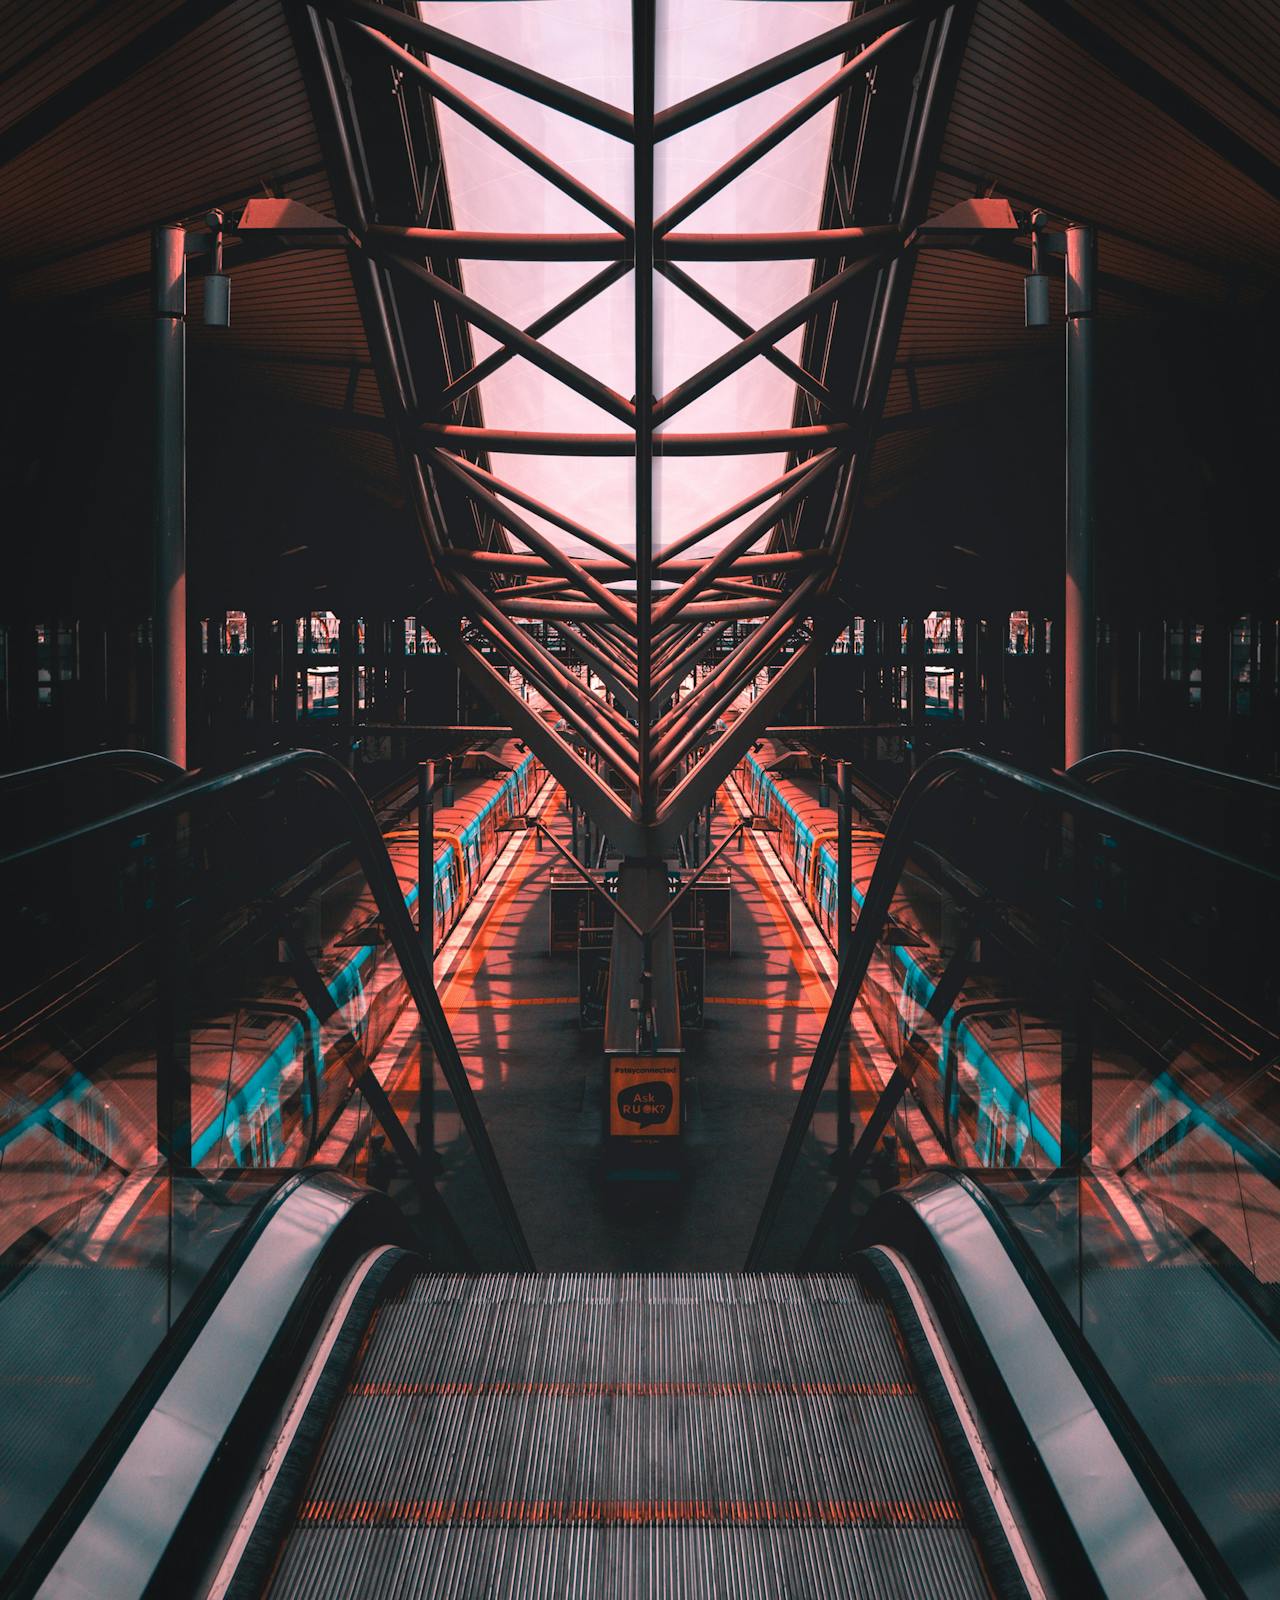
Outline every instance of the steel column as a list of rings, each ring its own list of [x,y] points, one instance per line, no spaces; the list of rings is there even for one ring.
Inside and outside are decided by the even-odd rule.
[[[1063,668],[1065,703],[1064,761],[1068,767],[1093,751],[1096,710],[1096,623],[1094,589],[1094,322],[1096,282],[1096,232],[1090,224],[1066,229],[1066,381],[1067,385],[1066,524]]]
[[[184,228],[165,226],[152,231],[152,259],[155,371],[155,423],[153,497],[154,598],[153,609],[154,744],[157,751],[185,768],[187,760],[186,383],[186,238]]]
[[[435,853],[433,792],[434,786],[434,760],[425,760],[419,764],[418,783],[417,870],[418,874],[419,941],[429,970],[434,967],[434,857]],[[419,1076],[418,1149],[424,1160],[434,1149],[434,1056],[426,1026],[420,1026],[419,1048],[420,1060]]]
[[[653,635],[652,577],[653,573],[653,443],[655,397],[653,344],[655,8],[651,0],[632,0],[633,136],[633,182],[635,311],[634,316],[635,382],[634,416],[635,438],[635,523],[638,783],[634,811],[636,821],[645,827],[652,823],[656,807],[650,727]]]
[[[843,974],[847,967],[852,934],[852,792],[848,763],[841,759],[837,764],[838,819],[837,862],[837,945],[838,975]],[[841,1057],[838,1061],[836,1160],[841,1163],[847,1158],[852,1142],[852,1120],[851,1087],[848,1057],[848,1031],[842,1036]]]

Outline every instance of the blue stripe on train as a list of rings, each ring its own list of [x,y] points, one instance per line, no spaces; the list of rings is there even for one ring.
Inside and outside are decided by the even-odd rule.
[[[290,1061],[297,1058],[303,1025],[295,1024],[227,1104],[237,1112],[233,1118],[225,1116],[206,1127],[193,1142],[193,1161],[196,1165],[215,1147],[229,1127],[233,1129],[260,1104],[268,1101],[267,1084],[278,1078]],[[93,1087],[91,1080],[77,1069],[56,1093],[0,1134],[0,1153],[37,1127],[48,1127],[62,1112],[78,1103]],[[466,844],[478,844],[480,823],[508,792],[515,792],[528,778],[535,757],[530,753],[514,768],[478,814],[467,825],[460,836]],[[340,1008],[354,997],[361,971],[373,952],[371,947],[360,947],[327,985],[331,996]],[[433,870],[433,886],[446,881],[454,847],[448,843],[437,856]],[[419,899],[420,885],[415,879],[405,892],[405,905],[411,909]],[[317,1073],[323,1078],[326,1069],[323,1053],[317,1049]],[[309,1025],[314,1034],[318,1029],[314,1014],[307,1012]]]
[[[1186,1108],[1189,1115],[1272,1182],[1280,1182],[1280,1154],[1249,1143],[1229,1130],[1188,1094],[1166,1071],[1154,1079],[1149,1086],[1165,1104],[1176,1103]],[[1056,1166],[1061,1161],[1061,1148],[1057,1138],[1030,1108],[1024,1095],[1009,1080],[1003,1069],[969,1031],[972,1046],[994,1081],[985,1085],[993,1091],[997,1105],[1019,1125],[1025,1116],[1026,1126],[1018,1136],[1015,1160],[1019,1158],[1030,1134]],[[804,843],[812,849],[814,834],[752,754],[745,761],[752,773],[753,787],[769,792],[780,808],[791,818]],[[924,985],[924,1000],[914,997],[922,1006],[932,992],[934,982],[905,947],[898,946],[894,950],[904,969],[904,993],[909,986]],[[825,870],[834,879],[838,864],[826,844],[819,851]],[[860,909],[866,899],[855,882],[851,887],[854,904]],[[945,1075],[941,1055],[933,1063],[940,1078]]]

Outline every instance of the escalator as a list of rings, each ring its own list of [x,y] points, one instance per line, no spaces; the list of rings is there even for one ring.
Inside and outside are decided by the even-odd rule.
[[[863,1129],[849,1168],[833,1171],[819,1074],[811,1073],[746,1273],[537,1273],[371,815],[344,775],[319,758],[285,757],[227,777],[194,781],[0,865],[28,898],[93,855],[105,884],[120,862],[143,862],[144,897],[121,896],[119,936],[157,960],[177,924],[191,969],[134,1010],[158,1036],[146,1083],[154,1148],[169,1149],[122,1227],[102,1204],[0,1280],[0,1386],[18,1399],[2,1420],[5,1458],[42,1467],[0,1475],[1,1582],[16,1596],[130,1597],[602,1595],[1159,1596],[1267,1594],[1275,1525],[1265,1439],[1277,1344],[1263,1318],[1214,1273],[1214,1296],[1195,1292],[1170,1234],[1148,1225],[1139,1252],[1100,1206],[1093,1173],[1058,1151],[1051,1170],[931,1171],[867,1189],[857,1175],[894,1124],[896,1079]],[[245,853],[243,839],[269,813],[297,825],[300,774],[338,805],[370,887],[343,912],[368,929],[372,906],[441,1066],[436,1132],[441,1170],[430,1171],[363,1057],[349,1070],[402,1166],[408,1211],[347,1173],[306,1168],[306,1153],[255,1168],[196,1159],[174,1106],[191,1106],[191,1078],[174,1094],[172,1037],[179,998],[207,1020],[216,991],[243,996],[253,952],[298,967],[287,937],[289,859],[263,881],[268,841]],[[38,959],[80,930],[46,910],[27,919]],[[1193,1499],[1181,1470],[1189,1437],[1223,1490]],[[1258,1452],[1249,1504],[1222,1458],[1233,1447]],[[1064,1081],[1052,1087],[1059,1145],[1076,1106]],[[144,1058],[132,1034],[113,1083],[134,1082]],[[254,869],[231,883],[227,840]],[[1145,1118],[1146,1168],[1166,1149]],[[1099,1095],[1098,1150],[1111,1110]],[[346,1015],[345,1050],[364,1024]],[[93,1070],[116,1071],[101,1046]]]
[[[179,1331],[173,1353],[20,1568],[15,1593],[51,1596],[262,1596],[700,1595],[1037,1596],[1056,1593],[1185,1596],[1222,1592],[1139,1461],[1118,1441],[977,1196],[939,1177],[883,1206],[845,1272],[825,1274],[440,1273],[426,1268],[391,1204],[332,1175],[314,1175],[273,1198],[205,1308]]]

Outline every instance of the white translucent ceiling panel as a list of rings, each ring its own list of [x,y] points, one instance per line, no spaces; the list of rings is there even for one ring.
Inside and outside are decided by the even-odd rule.
[[[630,0],[434,0],[420,8],[427,21],[625,109],[631,105]],[[845,0],[658,0],[656,105],[667,106],[832,27],[850,13]],[[533,232],[600,231],[599,220],[443,107],[440,128],[455,225],[463,229]],[[834,113],[828,106],[683,223],[700,232],[780,231],[813,227],[818,222]],[[445,63],[434,62],[439,72],[617,208],[632,214],[631,146]],[[629,549],[634,543],[634,464],[626,459],[494,456],[495,472]],[[657,146],[655,208],[662,212],[771,124],[834,69],[831,61]],[[774,477],[784,468],[782,456],[661,460],[656,468],[655,541],[659,548]],[[522,360],[512,360],[480,387],[486,425],[518,429],[605,432],[625,431],[606,413]],[[545,336],[547,344],[628,398],[633,394],[633,281],[628,276]],[[771,364],[758,358],[672,419],[671,431],[750,430],[786,427],[791,421],[795,386]],[[601,269],[598,265],[470,262],[462,269],[466,290],[522,327]],[[655,382],[663,394],[737,341],[725,327],[660,277],[655,284]],[[755,327],[802,297],[811,284],[811,262],[691,265],[688,274]],[[732,533],[731,527],[699,548],[707,554]],[[780,346],[798,356],[799,329]],[[477,356],[492,348],[492,341],[475,334]],[[542,525],[570,549],[573,541]]]

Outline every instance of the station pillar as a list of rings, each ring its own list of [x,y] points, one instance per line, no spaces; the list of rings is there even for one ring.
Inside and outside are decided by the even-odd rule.
[[[1096,234],[1093,226],[1069,226],[1066,231],[1066,372],[1067,396],[1065,574],[1063,667],[1065,724],[1064,761],[1068,767],[1095,749],[1097,630],[1094,585],[1094,360],[1096,265]]]
[[[685,1116],[681,1029],[675,958],[674,931],[669,916],[658,921],[670,901],[667,862],[627,858],[619,871],[618,904],[638,928],[655,930],[642,939],[621,915],[614,918],[604,1033],[605,1111],[604,1119],[605,1179],[614,1182],[678,1182],[682,1175],[682,1132]]]
[[[187,761],[186,383],[186,237],[184,228],[168,226],[155,229],[152,236],[152,269],[155,371],[154,375],[155,425],[153,477],[153,614],[154,744],[157,751],[185,768]]]

